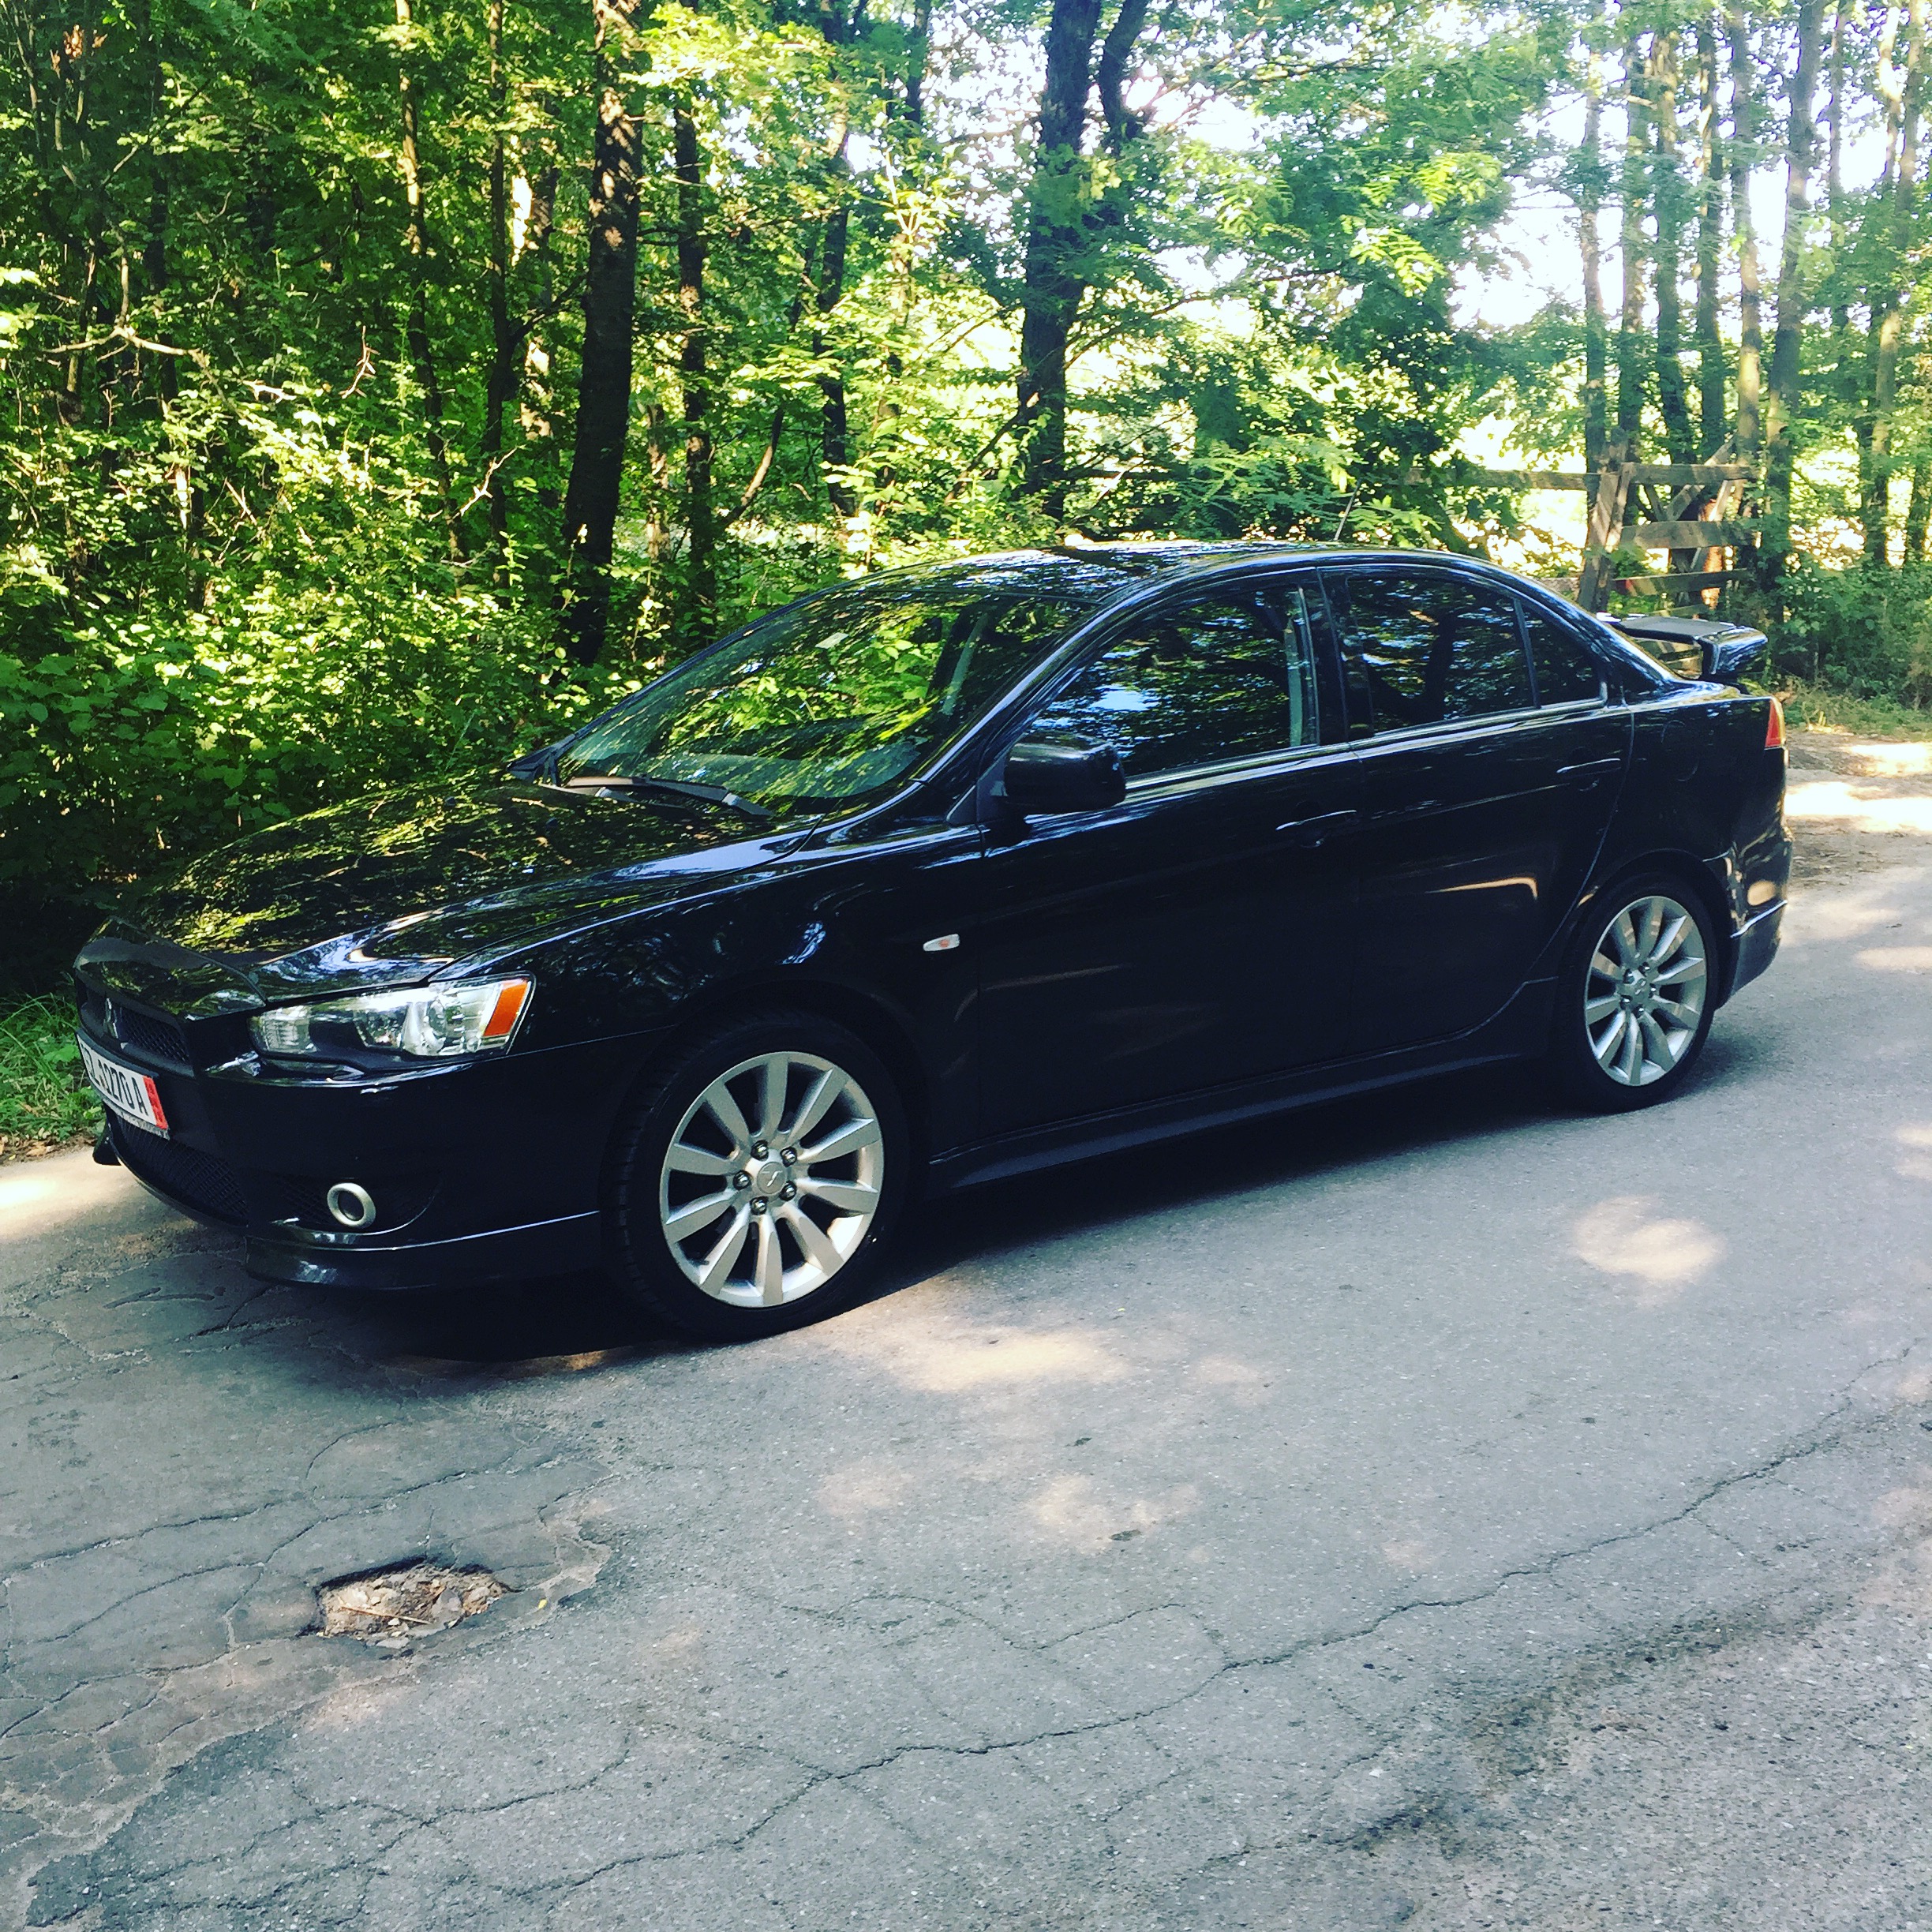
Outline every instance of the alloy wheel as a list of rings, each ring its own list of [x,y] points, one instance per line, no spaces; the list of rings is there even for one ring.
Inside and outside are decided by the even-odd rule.
[[[713,1299],[743,1308],[777,1307],[818,1290],[841,1270],[863,1243],[879,1207],[884,1180],[885,1139],[876,1110],[859,1081],[831,1060],[805,1053],[778,1051],[743,1061],[711,1081],[687,1110],[665,1151],[659,1184],[660,1223],[671,1254],[689,1282]]]
[[[1708,994],[1709,977],[1702,937],[1696,919],[1683,904],[1667,895],[1653,893],[1625,905],[1604,927],[1590,958],[1584,994],[1584,1021],[1592,1055],[1604,1074],[1628,1088],[1647,1086],[1664,1077],[1685,1058],[1697,1040]]]

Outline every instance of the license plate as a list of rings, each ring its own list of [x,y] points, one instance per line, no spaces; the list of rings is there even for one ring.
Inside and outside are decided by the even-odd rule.
[[[165,1138],[170,1132],[155,1084],[152,1078],[99,1052],[85,1038],[76,1036],[88,1079],[105,1105],[127,1122]]]

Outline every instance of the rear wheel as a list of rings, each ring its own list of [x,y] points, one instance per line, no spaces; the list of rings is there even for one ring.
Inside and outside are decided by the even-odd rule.
[[[1672,1096],[1687,1078],[1709,1033],[1718,979],[1712,920],[1697,894],[1666,875],[1630,881],[1601,898],[1578,933],[1560,975],[1549,1058],[1553,1074],[1568,1098],[1596,1111],[1623,1111],[1657,1103]]]
[[[635,1110],[616,1146],[607,1209],[612,1263],[621,1285],[653,1314],[706,1339],[755,1339],[818,1319],[847,1304],[863,1288],[889,1231],[908,1177],[909,1150],[901,1106],[889,1071],[857,1035],[816,1015],[774,1013],[728,1024],[692,1042]]]

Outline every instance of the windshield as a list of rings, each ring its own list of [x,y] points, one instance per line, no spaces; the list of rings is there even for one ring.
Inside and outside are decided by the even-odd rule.
[[[777,612],[736,638],[665,675],[624,709],[571,741],[558,760],[557,781],[567,785],[603,778],[702,788],[774,811],[825,811],[855,806],[885,794],[941,751],[1092,607],[1090,598],[1030,595],[924,578],[914,581],[882,579],[829,592]]]

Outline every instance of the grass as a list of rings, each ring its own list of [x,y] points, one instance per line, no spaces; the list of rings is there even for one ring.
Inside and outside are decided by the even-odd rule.
[[[1932,739],[1932,710],[1917,709],[1890,699],[1861,699],[1798,681],[1777,687],[1789,721],[1796,727],[1844,732],[1860,737],[1919,740]]]
[[[0,1006],[0,1160],[30,1157],[99,1131],[100,1114],[94,1095],[86,1084],[74,1039],[72,1005],[57,998],[35,997]]]

